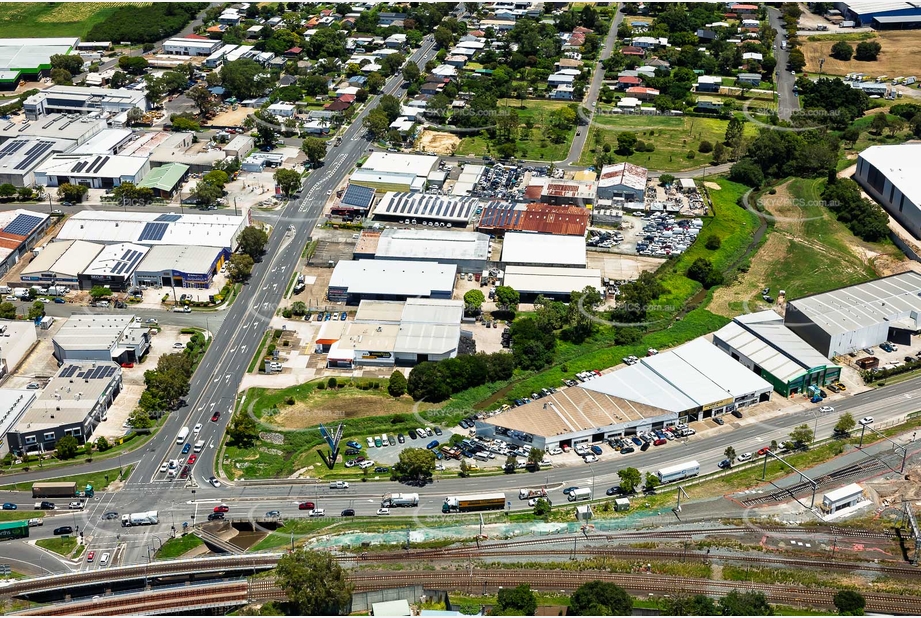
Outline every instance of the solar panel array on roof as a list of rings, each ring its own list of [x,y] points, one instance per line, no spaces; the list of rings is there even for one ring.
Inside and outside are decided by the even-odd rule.
[[[153,221],[162,222],[175,222],[181,220],[181,215],[171,214],[161,214]]]
[[[98,366],[90,368],[78,375],[78,377],[85,380],[106,379],[111,377],[115,372],[115,367],[105,365],[107,366]],[[77,370],[79,366],[73,366],[67,369]],[[70,377],[74,374],[72,372],[68,375],[62,375],[62,377]]]
[[[515,209],[513,204],[507,203],[494,203],[486,208],[482,214],[479,225],[483,227],[511,227],[516,228],[521,218],[526,211],[523,209]]]
[[[78,173],[82,171],[87,165],[86,161],[81,160],[76,163],[71,170],[72,173]]]
[[[475,207],[479,204],[479,200],[475,198],[461,198],[411,193],[392,193],[387,195],[377,211],[380,214],[396,216],[408,216],[433,219],[442,219],[460,221],[469,221]]]
[[[119,261],[112,270],[112,274],[117,275],[130,273],[142,257],[144,254],[139,251],[130,249],[125,251],[124,255],[119,260]]]
[[[13,140],[15,141],[10,141],[3,145],[0,149],[0,157],[4,157],[16,152],[26,144],[26,142]]]
[[[20,161],[14,169],[19,169],[24,170],[28,169],[47,153],[53,147],[53,142],[44,141],[40,141],[27,151],[22,161]]]
[[[341,204],[366,209],[370,207],[374,197],[374,189],[358,185],[349,184],[341,200]]]
[[[138,240],[140,242],[153,240],[158,241],[162,239],[168,228],[169,223],[148,222],[145,225]]]
[[[59,377],[65,378],[69,378],[73,376],[80,368],[76,365],[70,365],[62,370]]]
[[[18,214],[3,230],[3,232],[16,235],[27,236],[42,222],[43,218],[32,215]]]

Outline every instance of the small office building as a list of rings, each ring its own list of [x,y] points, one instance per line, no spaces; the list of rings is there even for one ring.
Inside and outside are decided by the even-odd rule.
[[[174,197],[189,174],[190,167],[181,163],[169,163],[150,170],[138,185],[138,187],[151,189],[157,197],[168,200]]]
[[[862,487],[855,483],[848,485],[824,494],[821,505],[822,512],[829,514],[854,506],[864,500],[864,491]]]
[[[134,281],[138,284],[153,287],[206,289],[211,286],[214,276],[229,257],[229,253],[224,249],[218,247],[196,246],[189,245],[169,246],[152,246],[140,262],[134,274]]]
[[[135,271],[143,258],[150,251],[150,247],[128,243],[119,243],[108,245],[100,245],[101,249],[89,265],[82,269],[78,276],[80,289],[89,290],[96,286],[103,286],[118,292],[126,292],[133,284]]]

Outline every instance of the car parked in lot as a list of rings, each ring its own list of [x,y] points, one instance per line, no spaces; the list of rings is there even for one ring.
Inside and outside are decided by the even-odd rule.
[[[665,438],[658,438],[652,442],[654,446],[659,446],[663,445],[667,443],[667,439]]]
[[[731,414],[735,417],[740,419],[744,417],[743,416],[741,412],[739,410],[735,409],[736,410],[732,410]]]
[[[373,440],[374,442],[374,446],[380,449],[383,445],[382,438],[379,436],[375,436]]]
[[[635,448],[633,446],[627,445],[620,449],[620,453],[623,454],[629,454],[635,452]]]
[[[345,444],[349,447],[356,449],[361,449],[362,445],[354,440],[350,440]]]
[[[399,433],[397,436],[397,441],[401,444],[405,443],[405,437],[403,433]]]
[[[417,433],[414,429],[410,429],[408,432],[410,439],[414,440],[418,438],[418,434]]]
[[[375,445],[374,441],[372,437],[367,437],[366,440],[368,447],[369,448],[373,448]]]
[[[601,456],[602,454],[602,450],[600,446],[594,445],[590,447],[593,454],[597,456]]]
[[[712,418],[713,422],[720,426],[724,425],[724,421],[721,416],[716,416]]]
[[[438,440],[433,440],[425,447],[430,450],[437,448],[440,444]]]

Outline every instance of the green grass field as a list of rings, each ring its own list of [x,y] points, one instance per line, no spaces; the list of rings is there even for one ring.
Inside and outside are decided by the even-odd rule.
[[[156,554],[156,559],[166,559],[177,558],[189,551],[199,546],[205,544],[203,540],[193,534],[188,534],[170,539],[163,544]]]
[[[147,3],[111,2],[36,3],[28,2],[3,3],[0,13],[0,38],[43,37],[61,37],[70,36],[83,38],[96,24],[102,22],[119,8],[126,5]]]
[[[711,164],[713,155],[697,152],[700,141],[708,141],[712,144],[723,141],[728,121],[715,118],[596,114],[589,138],[579,160],[580,165],[594,165],[597,154],[601,153],[604,145],[610,143],[615,162],[626,161],[652,169],[663,171],[679,171]],[[653,152],[636,152],[628,157],[619,155],[613,152],[617,147],[617,134],[621,132],[634,132],[641,141],[653,144],[657,150]],[[755,136],[758,128],[753,123],[745,123],[745,136]],[[601,104],[598,108],[603,111],[612,107]],[[693,159],[687,159],[690,150],[696,154]]]
[[[44,512],[40,511],[25,510],[4,510],[0,512],[0,522],[23,521],[34,518],[39,518],[44,516]]]
[[[572,102],[543,100],[526,100],[522,109],[518,100],[499,100],[498,107],[516,111],[520,120],[520,136],[517,142],[518,150],[515,155],[520,159],[546,161],[558,161],[566,159],[576,130],[574,127],[568,131],[566,139],[561,144],[555,144],[547,139],[549,116],[554,111],[570,104]],[[490,153],[488,140],[481,135],[473,135],[462,139],[455,153],[458,156],[482,156]],[[529,131],[526,124],[529,120],[533,122],[533,126]]]

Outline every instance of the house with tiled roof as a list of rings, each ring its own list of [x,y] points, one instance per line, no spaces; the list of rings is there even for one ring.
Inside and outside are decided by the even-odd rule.
[[[645,50],[639,47],[634,46],[626,46],[621,48],[620,52],[626,56],[641,57],[645,56]]]

